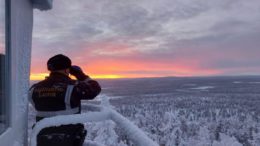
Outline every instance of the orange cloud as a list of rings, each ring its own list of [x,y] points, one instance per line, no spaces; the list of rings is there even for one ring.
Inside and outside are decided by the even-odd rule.
[[[108,59],[104,60],[100,59],[100,60],[81,66],[85,73],[89,75],[94,78],[128,78],[149,77],[153,77],[174,76],[186,76],[207,75],[212,75],[220,73],[220,71],[216,70],[201,70],[201,69],[194,66],[188,66],[180,64],[171,64],[156,62],[143,62],[132,60],[110,60]],[[49,74],[43,73],[34,73],[32,72],[31,76],[31,80],[34,80],[45,79],[43,78]]]
[[[84,70],[84,72],[94,78],[128,78],[151,77],[178,76],[204,76],[221,74],[221,70],[205,68],[201,68],[201,62],[206,62],[207,58],[201,58],[201,56],[196,56],[196,54],[190,58],[184,57],[179,57],[172,59],[168,56],[164,59],[163,57],[157,58],[148,58],[140,56],[138,50],[126,44],[117,43],[113,42],[105,42],[89,44],[81,48],[85,48],[80,51],[76,51],[72,52],[72,56],[68,56],[72,59],[73,64],[78,65]],[[31,72],[31,80],[40,80],[45,78],[45,76],[48,76],[47,70],[45,64],[41,65],[37,62],[37,66],[33,65]]]
[[[216,69],[201,69],[199,62],[189,60],[191,61],[188,64],[185,60],[177,59],[174,63],[162,61],[154,60],[148,60],[150,61],[139,59],[132,59],[112,58],[108,58],[100,57],[87,61],[85,65],[82,61],[79,65],[76,60],[74,63],[82,67],[85,73],[89,75],[94,78],[128,78],[151,77],[175,76],[187,76],[216,75],[221,73],[221,71]],[[36,71],[44,70],[39,67],[32,69],[31,80],[37,80],[44,79],[49,73],[33,72]]]

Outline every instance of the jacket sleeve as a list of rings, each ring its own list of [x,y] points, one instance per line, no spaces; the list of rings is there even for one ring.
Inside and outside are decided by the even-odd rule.
[[[78,83],[76,83],[75,88],[76,94],[78,98],[83,99],[89,100],[93,99],[101,92],[101,88],[98,82],[94,80],[90,79],[87,79],[83,81],[78,81]]]

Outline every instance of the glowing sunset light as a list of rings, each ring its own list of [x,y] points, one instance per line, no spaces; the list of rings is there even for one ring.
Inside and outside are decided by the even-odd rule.
[[[152,1],[148,0],[132,1],[116,1],[112,0],[108,6],[107,1],[101,0],[97,4],[90,1],[84,1],[76,2],[81,5],[71,5],[71,1],[54,1],[54,9],[47,13],[41,13],[35,10],[35,16],[34,31],[32,45],[31,80],[40,79],[44,79],[48,74],[46,68],[46,61],[51,57],[57,54],[63,54],[70,57],[74,65],[78,65],[89,75],[94,78],[134,78],[145,77],[186,76],[249,75],[260,75],[260,51],[259,47],[260,21],[259,1],[255,0],[249,3],[243,0],[233,1],[210,1],[206,3],[202,0],[194,1],[181,1],[172,0]],[[94,7],[91,9],[87,8],[88,13],[81,13],[86,11],[86,6]],[[228,9],[222,6],[233,6]],[[102,8],[102,11],[93,8]]]
[[[205,75],[203,76],[216,75],[221,74],[221,70],[213,69],[202,69],[195,63],[188,65],[184,64],[180,61],[175,63],[169,63],[156,61],[152,61],[146,62],[141,60],[121,59],[116,60],[116,59],[112,60],[108,59],[100,59],[98,60],[93,60],[86,65],[81,65],[76,62],[74,63],[77,64],[82,68],[85,73],[93,78],[100,79],[105,79],[128,78],[132,78],[153,77],[176,76],[182,76],[180,77],[191,76],[198,76]],[[48,73],[34,73],[44,69],[40,69],[34,68],[33,67],[30,80],[41,80],[48,76]],[[44,66],[40,68],[46,68]]]
[[[119,75],[92,75],[91,77],[94,79],[112,79],[123,78],[127,78],[127,77]],[[42,73],[38,74],[31,74],[30,76],[30,80],[42,80],[49,76],[49,74],[47,73]],[[73,79],[76,79],[72,76],[69,76]]]
[[[125,76],[119,75],[92,75],[92,78],[99,79],[112,79],[123,78],[127,78]]]
[[[42,80],[46,78],[44,77],[46,77],[50,74],[46,73],[40,73],[36,74],[38,73],[34,74],[36,73],[31,73],[30,78],[30,80]]]

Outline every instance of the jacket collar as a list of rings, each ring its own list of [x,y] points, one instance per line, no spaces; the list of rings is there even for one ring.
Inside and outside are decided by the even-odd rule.
[[[67,75],[57,72],[51,72],[49,76],[49,78],[56,78],[65,79],[69,79],[71,78]]]

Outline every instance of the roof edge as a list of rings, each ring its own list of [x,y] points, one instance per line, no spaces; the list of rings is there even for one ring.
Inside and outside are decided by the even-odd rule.
[[[33,8],[41,10],[41,11],[48,10],[52,9],[53,0],[32,0]]]

